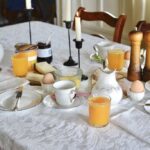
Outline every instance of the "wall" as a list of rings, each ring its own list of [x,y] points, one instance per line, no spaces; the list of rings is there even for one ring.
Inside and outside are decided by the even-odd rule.
[[[72,17],[73,19],[76,9],[80,6],[82,6],[86,8],[87,10],[92,11],[107,11],[113,14],[118,17],[119,15],[123,13],[127,15],[127,19],[124,30],[122,39],[122,43],[129,43],[128,38],[128,34],[136,25],[139,20],[143,20],[145,19],[148,21],[150,21],[150,16],[149,18],[150,11],[149,7],[150,5],[150,1],[146,0],[72,0]],[[100,33],[105,35],[109,38],[112,39],[112,35],[113,29],[108,26],[105,24],[97,22],[93,23],[82,22],[84,23],[81,25],[85,27],[83,29],[82,27],[82,32],[91,33],[95,32],[94,33],[100,32]],[[58,20],[57,21],[59,25],[63,25],[62,21],[64,12],[65,10],[63,9],[65,5],[65,0],[57,0],[57,13],[59,17],[57,18]]]

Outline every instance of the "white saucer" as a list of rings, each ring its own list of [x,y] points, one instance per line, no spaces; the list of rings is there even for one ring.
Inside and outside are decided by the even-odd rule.
[[[94,61],[98,63],[102,63],[103,59],[102,56],[98,55],[97,55],[94,53],[90,55],[90,60]]]
[[[150,90],[150,80],[145,83],[145,87],[149,92]]]
[[[57,103],[56,102],[54,99],[52,99],[50,95],[47,95],[43,100],[44,105],[45,105],[52,108],[59,109],[69,109],[77,107],[81,105],[82,105],[82,103],[79,97],[76,97],[74,102],[72,102],[74,103],[68,106],[64,106],[60,105]]]
[[[150,112],[150,106],[148,106],[144,105],[145,112],[146,110],[149,114]],[[144,103],[146,104],[150,104],[150,100],[148,100]]]

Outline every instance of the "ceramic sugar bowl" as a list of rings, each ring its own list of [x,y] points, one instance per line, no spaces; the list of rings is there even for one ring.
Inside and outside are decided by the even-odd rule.
[[[111,104],[113,105],[119,103],[123,96],[123,92],[121,88],[116,79],[115,71],[107,71],[100,69],[100,74],[98,79],[95,85],[92,90],[92,93],[91,94],[96,96],[97,95],[108,95],[111,99]]]

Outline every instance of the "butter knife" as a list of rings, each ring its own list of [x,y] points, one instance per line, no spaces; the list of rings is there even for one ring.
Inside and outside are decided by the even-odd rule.
[[[150,103],[145,103],[145,106],[150,106]]]
[[[20,88],[17,88],[16,94],[17,92],[16,96],[15,107],[14,105],[13,111],[17,110],[18,106],[18,103],[22,95],[23,87],[23,86],[18,87]]]

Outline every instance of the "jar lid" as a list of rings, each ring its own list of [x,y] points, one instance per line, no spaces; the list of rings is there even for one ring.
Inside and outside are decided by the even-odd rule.
[[[18,43],[15,45],[16,51],[17,52],[22,52],[32,50],[36,50],[37,49],[37,45],[24,43]]]
[[[38,44],[37,44],[39,49],[51,48],[49,47],[51,47],[50,43],[47,44],[42,42],[38,42]]]

